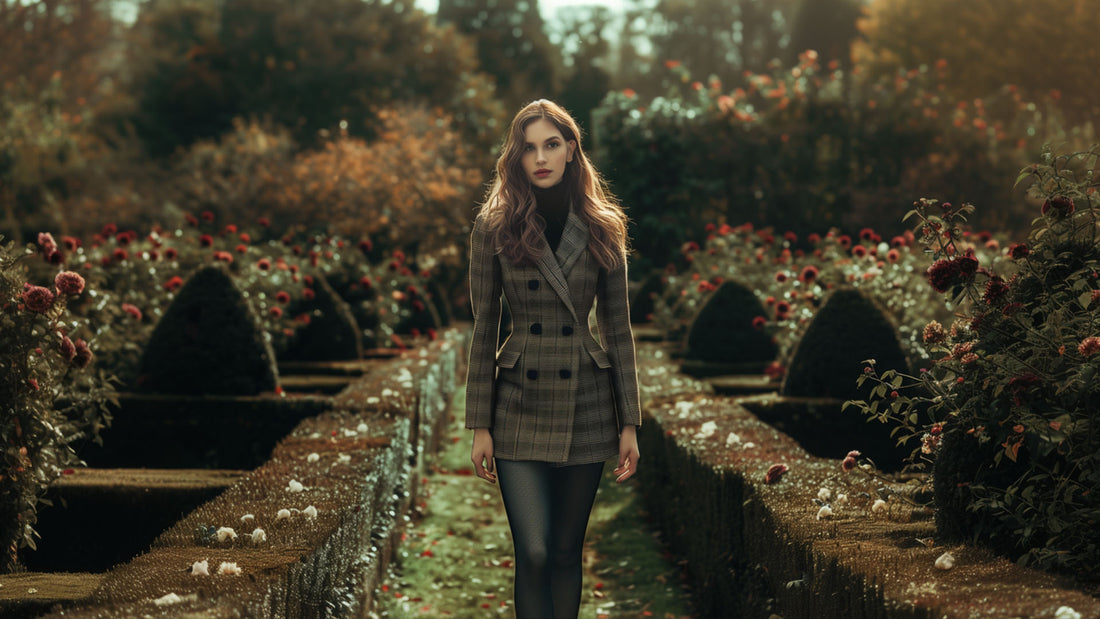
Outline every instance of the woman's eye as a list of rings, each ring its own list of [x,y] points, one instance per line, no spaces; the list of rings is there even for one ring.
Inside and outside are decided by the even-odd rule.
[[[553,149],[558,147],[559,145],[560,144],[556,142],[552,142],[548,144],[548,148]]]

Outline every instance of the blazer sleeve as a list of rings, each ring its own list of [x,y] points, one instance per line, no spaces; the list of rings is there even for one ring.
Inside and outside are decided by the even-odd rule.
[[[475,220],[471,234],[469,278],[470,297],[473,320],[473,331],[469,349],[466,399],[465,428],[491,428],[497,352],[501,313],[502,278],[499,258],[493,253],[483,219],[479,217]]]
[[[602,281],[597,289],[597,322],[603,346],[607,350],[611,365],[612,386],[615,394],[620,426],[641,425],[639,386],[637,377],[635,347],[630,321],[627,280],[627,264],[624,256],[621,264],[610,271],[601,268]]]

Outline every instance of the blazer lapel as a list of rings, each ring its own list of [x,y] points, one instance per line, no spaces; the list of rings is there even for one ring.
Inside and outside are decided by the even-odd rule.
[[[573,305],[567,282],[560,266],[557,260],[544,239],[542,242],[545,248],[537,260],[537,267],[552,288],[565,304],[576,322],[577,315]]]
[[[587,247],[589,238],[587,225],[570,209],[556,253],[557,260],[561,268],[562,273],[567,277],[576,261]]]
[[[567,279],[567,274],[587,247],[589,231],[587,225],[570,209],[557,251],[552,253],[544,238],[542,242],[544,248],[537,262],[537,267],[553,289],[569,310],[574,320],[578,320],[577,314],[572,301]]]

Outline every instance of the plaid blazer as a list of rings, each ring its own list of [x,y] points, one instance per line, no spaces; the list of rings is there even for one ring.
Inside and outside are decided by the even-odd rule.
[[[472,226],[470,251],[470,295],[474,324],[469,353],[465,427],[492,429],[495,455],[507,458],[562,462],[567,459],[573,431],[579,371],[598,371],[608,374],[614,401],[601,405],[614,409],[619,427],[641,424],[634,342],[629,317],[626,263],[608,272],[586,251],[589,238],[588,226],[571,210],[568,215],[557,250],[553,253],[542,237],[543,252],[535,265],[517,267],[491,246],[485,219],[479,215]],[[503,294],[508,303],[514,327],[505,342],[497,348]],[[497,376],[504,371],[515,372],[520,393],[499,394]],[[589,315],[595,302],[599,343],[589,329]]]

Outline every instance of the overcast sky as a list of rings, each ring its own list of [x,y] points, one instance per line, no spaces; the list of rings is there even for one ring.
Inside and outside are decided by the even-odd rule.
[[[590,5],[594,4],[606,6],[615,11],[621,10],[624,4],[623,0],[539,0],[539,8],[545,21],[552,20],[557,9],[563,7],[573,5]],[[437,10],[438,4],[438,0],[415,0],[416,6],[429,13],[433,13]]]

